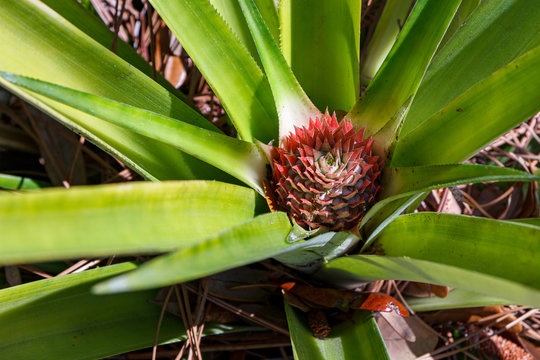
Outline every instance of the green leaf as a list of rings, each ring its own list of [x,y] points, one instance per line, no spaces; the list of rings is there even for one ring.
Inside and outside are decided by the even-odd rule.
[[[460,265],[452,266],[440,263],[406,257],[393,257],[373,255],[354,255],[334,260],[327,264],[316,274],[318,278],[332,284],[351,288],[358,287],[367,281],[386,280],[400,280],[424,282],[449,286],[468,291],[484,294],[491,297],[506,298],[513,304],[522,304],[537,307],[540,303],[540,290],[519,283],[487,274],[464,268]]]
[[[168,25],[193,60],[220,100],[241,138],[247,141],[252,141],[254,137],[264,142],[275,139],[277,135],[277,118],[271,92],[267,80],[247,50],[208,0],[180,0],[176,1],[152,0],[152,4]]]
[[[72,88],[113,99],[128,104],[196,123],[203,127],[207,121],[203,117],[148,77],[90,38],[66,20],[37,0],[5,1],[0,3],[0,31],[3,35],[0,45],[0,70],[38,78]],[[171,147],[119,128],[53,101],[34,95],[0,79],[0,85],[28,101],[104,149],[149,179],[155,180],[159,179],[188,178],[225,179],[218,170]]]
[[[397,143],[392,160],[391,166],[408,166],[441,164],[459,162],[467,159],[491,141],[520,123],[540,110],[540,102],[537,92],[537,85],[540,80],[540,46],[523,55],[517,59],[473,86],[404,137],[400,137]]]
[[[402,135],[406,135],[468,89],[508,63],[530,50],[540,45],[540,25],[538,21],[540,17],[540,8],[535,0],[482,0],[480,4],[433,60],[420,87],[410,110],[410,114],[404,126]],[[503,88],[505,94],[512,94],[513,89]],[[521,102],[518,97],[512,101]],[[489,114],[485,114],[485,119],[489,118]]]
[[[366,126],[366,135],[372,135],[382,128],[408,99],[414,96],[425,72],[461,0],[451,0],[443,2],[429,1],[417,2],[391,51],[373,80],[359,101],[346,117],[361,126]]]
[[[540,176],[529,174],[523,171],[513,169],[494,166],[470,164],[456,164],[454,165],[439,165],[398,168],[385,168],[387,172],[384,177],[381,185],[383,189],[381,197],[385,201],[395,199],[421,191],[423,192],[440,188],[454,186],[471,183],[475,183],[493,181],[536,181],[540,180]]]
[[[361,0],[313,0],[309,1],[281,0],[279,6],[281,37],[281,50],[298,81],[315,105],[320,109],[324,109],[328,107],[330,112],[339,109],[349,111],[357,100],[359,95],[359,59]]]
[[[294,358],[298,360],[308,359],[312,360],[341,359],[345,360],[362,359],[390,359],[379,331],[372,314],[368,311],[355,311],[353,317],[332,328],[329,338],[319,339],[315,337],[307,325],[307,316],[299,310],[292,307],[285,302],[285,307],[293,349]]]
[[[365,215],[359,227],[366,236],[364,247],[366,249],[383,228],[387,225],[414,201],[410,201],[419,197],[418,193],[424,193],[428,191],[440,188],[472,183],[491,181],[537,181],[539,176],[531,175],[525,172],[512,169],[481,165],[467,164],[457,164],[455,165],[440,165],[420,167],[400,168],[386,168],[383,174],[382,185],[383,191],[378,202]]]
[[[93,14],[76,1],[56,0],[40,0],[45,4],[100,44],[106,48],[112,49],[114,35],[98,16]],[[118,37],[116,45],[115,54],[134,66],[149,77],[153,77],[153,70],[149,63],[145,60],[130,46]],[[156,81],[167,90],[185,102],[187,98],[170,83],[158,72],[156,75]]]
[[[43,187],[51,186],[48,183],[31,179],[32,178],[23,177],[0,173],[0,189],[17,190],[25,190],[38,189]]]
[[[377,202],[366,214],[358,226],[359,231],[365,241],[362,250],[366,249],[385,227],[389,225],[393,221],[408,208],[417,202],[421,197],[426,195],[428,193],[422,192],[416,192],[402,197],[400,196],[396,199],[388,199]]]
[[[418,213],[400,217],[385,230],[377,240],[374,245],[388,256],[409,256],[414,258],[456,265],[461,264],[477,271],[485,272],[532,286],[540,287],[540,280],[536,275],[535,269],[540,268],[540,264],[536,260],[540,253],[540,227],[526,224],[519,224],[511,222],[503,222],[490,219],[456,215],[432,213]],[[495,261],[498,266],[493,266]]]
[[[517,219],[505,220],[508,221],[534,225],[540,227],[540,218],[519,218],[521,219]]]
[[[407,18],[408,13],[414,0],[389,0],[385,3],[383,11],[378,21],[374,32],[365,52],[362,56],[361,71],[361,76],[360,80],[362,84],[368,84],[375,76],[395,42],[398,35]]]
[[[261,66],[260,60],[255,45],[239,4],[238,1],[232,0],[209,0],[212,5],[234,33],[243,46],[248,50],[249,54],[257,63],[257,65]]]
[[[256,60],[258,65],[262,66],[256,47],[238,1],[234,0],[209,0],[230,27],[238,38],[247,49],[252,57]],[[256,0],[257,5],[265,22],[269,28],[275,40],[278,41],[279,37],[279,28],[277,11],[273,0]]]
[[[301,87],[296,79],[264,21],[258,9],[253,0],[239,0],[241,6],[253,37],[270,84],[275,101],[279,117],[279,135],[280,139],[289,134],[289,132],[293,131],[295,126],[301,127],[303,126],[307,127],[309,123],[309,118],[313,118],[320,115],[320,111],[314,106]]]
[[[157,295],[155,291],[149,291],[126,294],[103,296],[98,296],[90,294],[90,288],[97,282],[135,268],[133,263],[124,263],[78,273],[33,282],[18,286],[0,290],[0,322],[10,325],[0,327],[0,357],[4,359],[74,359],[96,359],[148,347],[153,345],[161,308],[148,302]],[[186,339],[185,330],[180,319],[165,313],[159,334],[159,343]],[[223,333],[226,328],[206,323],[205,334]]]
[[[285,241],[291,227],[287,214],[279,212],[259,216],[253,219],[222,231],[205,239],[205,240],[179,251],[156,258],[144,264],[136,270],[127,274],[97,285],[93,290],[98,293],[105,293],[129,291],[165,286],[195,279],[268,258],[292,246]]]
[[[461,27],[466,25],[468,19],[471,14],[480,4],[483,1],[479,0],[462,0],[460,5],[456,12],[452,21],[448,27],[444,37],[439,45],[437,51],[441,51],[441,50],[453,36]],[[434,61],[435,62],[437,58],[435,58]],[[428,69],[429,74],[430,69]]]
[[[334,260],[325,266],[325,270],[336,270],[329,282],[339,275],[349,279],[355,278],[367,280],[380,279],[410,280],[450,286],[469,291],[509,300],[521,304],[535,306],[540,305],[540,280],[537,275],[540,271],[540,264],[537,260],[540,255],[540,227],[530,225],[457,215],[433,213],[417,213],[399,217],[383,230],[374,245],[385,256],[360,255]]]
[[[252,218],[256,210],[256,193],[250,189],[218,182],[190,181],[189,182],[135,183],[113,185],[43,190],[33,193],[27,192],[18,196],[0,196],[0,227],[2,231],[2,240],[0,244],[0,263],[19,263],[80,257],[163,252],[192,245],[217,232]]]
[[[0,76],[13,83],[70,106],[101,119],[180,149],[232,175],[248,184],[260,193],[264,194],[262,183],[266,176],[266,161],[255,144],[227,136],[217,132],[195,126],[169,117],[86,93],[25,77],[0,72]]]
[[[508,300],[499,299],[469,291],[465,291],[460,289],[452,289],[446,297],[442,298],[436,297],[425,297],[423,298],[407,297],[405,302],[416,312],[432,311],[450,309],[499,305],[509,305],[513,303]]]
[[[279,43],[280,39],[280,27],[278,13],[276,6],[275,0],[254,0],[257,7],[276,43]]]
[[[278,212],[260,216],[210,236],[202,241],[185,246],[180,251],[162,256],[147,263],[134,272],[100,285],[95,290],[99,292],[110,292],[134,290],[167,285],[178,282],[187,281],[235,267],[272,257],[284,264],[307,273],[313,273],[324,263],[342,255],[355,246],[359,240],[357,236],[347,232],[328,232],[305,241],[298,239],[292,240],[297,233],[292,227],[288,218],[284,213]]]
[[[360,239],[357,236],[348,232],[327,232],[316,236],[306,241],[297,243],[286,251],[273,257],[278,261],[288,266],[306,273],[312,273],[318,269],[322,264],[337,257],[342,256],[348,251],[354,248]]]
[[[81,6],[82,6],[93,14],[97,16],[97,12],[91,2],[91,0],[81,0],[80,2]]]
[[[384,126],[372,136],[373,142],[373,146],[372,151],[374,156],[377,156],[386,163],[390,161],[392,157],[394,149],[399,137],[403,123],[407,115],[409,107],[412,101],[412,97],[410,97]]]

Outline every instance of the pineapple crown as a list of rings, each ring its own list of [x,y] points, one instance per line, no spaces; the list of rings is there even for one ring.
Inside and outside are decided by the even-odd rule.
[[[371,206],[380,190],[378,180],[382,167],[382,163],[377,156],[371,156],[373,141],[371,137],[363,138],[364,128],[359,130],[348,119],[338,123],[335,113],[331,116],[327,113],[314,119],[310,118],[308,127],[297,128],[282,140],[282,146],[274,149],[272,160],[273,173],[272,186],[275,195],[274,199],[277,209],[287,212],[298,224],[306,229],[312,229],[322,227],[337,231],[350,229],[359,222],[367,210]]]

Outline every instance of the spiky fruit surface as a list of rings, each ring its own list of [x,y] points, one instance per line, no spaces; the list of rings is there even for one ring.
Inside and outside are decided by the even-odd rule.
[[[377,156],[371,156],[373,141],[371,137],[363,139],[364,129],[358,130],[349,120],[338,123],[335,114],[331,116],[327,113],[315,119],[310,119],[309,128],[298,128],[282,141],[282,146],[275,149],[273,160],[273,186],[275,193],[275,201],[278,209],[287,212],[298,224],[306,229],[314,229],[323,226],[333,231],[348,230],[358,223],[374,201],[380,189],[378,180],[382,167],[382,163]]]

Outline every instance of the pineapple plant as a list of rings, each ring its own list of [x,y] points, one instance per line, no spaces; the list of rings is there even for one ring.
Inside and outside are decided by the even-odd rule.
[[[150,302],[159,287],[194,280],[232,268],[270,258],[300,271],[306,279],[314,279],[340,289],[361,287],[366,281],[392,279],[452,286],[453,301],[444,306],[429,298],[422,305],[423,310],[447,306],[511,303],[540,307],[538,218],[502,220],[434,213],[402,213],[418,204],[429,190],[483,181],[538,181],[538,175],[511,169],[463,163],[486,144],[540,111],[537,88],[540,75],[539,9],[532,0],[444,1],[417,0],[411,10],[398,1],[388,1],[364,58],[368,61],[359,73],[361,1],[353,0],[280,1],[278,12],[273,0],[153,0],[149,1],[171,29],[222,103],[236,136],[227,135],[190,106],[184,96],[161,77],[153,78],[152,69],[126,44],[118,41],[96,18],[72,0],[0,1],[1,32],[0,84],[108,152],[142,176],[148,182],[40,190],[22,194],[0,196],[0,261],[6,265],[74,258],[153,254],[160,255],[142,264],[127,262],[0,290],[0,318],[2,323],[0,353],[4,358],[100,358],[161,343],[185,339],[187,330],[172,316],[165,315],[157,337],[155,330],[161,310]],[[305,316],[285,303],[294,356],[301,359],[336,358],[390,358],[375,321],[370,312],[358,311],[321,341],[307,329]],[[226,332],[222,326],[207,324],[206,333]],[[402,28],[396,25],[396,13],[407,20]],[[360,82],[367,88],[360,94]],[[116,43],[116,54],[109,50]]]

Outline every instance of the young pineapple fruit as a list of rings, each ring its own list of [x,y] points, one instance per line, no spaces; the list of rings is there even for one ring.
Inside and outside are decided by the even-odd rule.
[[[363,138],[364,128],[359,129],[349,121],[338,123],[335,113],[331,116],[327,113],[310,120],[308,128],[295,128],[282,142],[282,146],[273,149],[273,175],[272,184],[275,194],[274,200],[277,209],[288,213],[299,225],[308,230],[323,227],[333,231],[349,230],[357,224],[373,203],[380,189],[378,178],[382,169],[382,161],[371,155],[373,141],[371,137]]]

